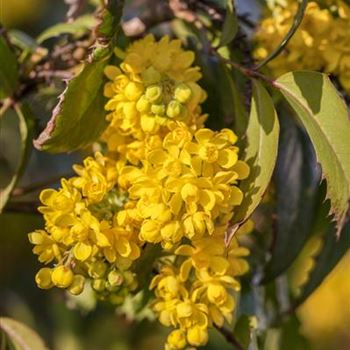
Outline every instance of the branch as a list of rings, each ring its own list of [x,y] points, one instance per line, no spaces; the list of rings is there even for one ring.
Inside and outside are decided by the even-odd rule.
[[[214,326],[225,338],[227,342],[231,344],[238,350],[244,350],[244,348],[234,336],[232,331],[231,333],[231,331],[224,328],[219,328],[218,326],[214,325]]]
[[[286,35],[276,49],[262,61],[255,66],[254,69],[257,70],[263,67],[264,66],[273,59],[277,57],[284,49],[299,27],[304,17],[305,12],[308,2],[308,0],[299,0],[299,5],[298,10],[294,19],[292,26]]]

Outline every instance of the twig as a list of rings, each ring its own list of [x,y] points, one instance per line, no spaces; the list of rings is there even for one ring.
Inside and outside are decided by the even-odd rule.
[[[214,326],[225,338],[227,342],[231,344],[238,350],[244,350],[244,348],[234,336],[232,331],[231,333],[231,331],[224,328],[219,328],[218,326],[214,325]]]
[[[293,22],[292,26],[286,35],[276,49],[262,61],[255,66],[254,69],[257,70],[261,68],[273,59],[277,57],[284,49],[299,27],[304,17],[305,12],[308,2],[308,0],[299,0],[299,5],[298,10]]]
[[[257,71],[256,68],[248,68],[243,66],[238,63],[223,57],[213,48],[211,48],[211,52],[220,60],[224,63],[230,65],[234,68],[238,70],[244,75],[250,78],[254,78],[259,79],[265,82],[274,87],[277,87],[275,80]]]

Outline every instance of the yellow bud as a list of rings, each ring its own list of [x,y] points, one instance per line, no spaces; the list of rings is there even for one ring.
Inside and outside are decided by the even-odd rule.
[[[186,336],[183,330],[178,329],[173,331],[169,334],[169,335],[167,339],[167,344],[168,344],[170,349],[178,350],[183,349],[186,345]]]
[[[92,289],[93,288],[95,291],[100,292],[101,292],[105,290],[106,281],[102,279],[96,279],[91,282]]]
[[[89,266],[89,270],[88,271],[90,276],[95,279],[98,278],[102,278],[105,274],[107,269],[107,265],[102,261],[97,261],[95,262]]]
[[[109,283],[112,287],[119,286],[123,283],[124,279],[122,275],[118,272],[114,270],[115,271],[111,271],[108,275],[108,281]]]
[[[146,90],[145,96],[149,101],[154,103],[159,101],[161,97],[162,93],[162,89],[161,86],[157,85],[151,85],[153,86],[149,86]]]
[[[74,275],[71,269],[65,266],[61,265],[54,268],[52,274],[52,281],[57,287],[61,288],[65,288],[69,287],[72,283],[73,281]]]
[[[187,331],[187,337],[188,343],[194,346],[200,346],[205,345],[208,341],[208,334],[207,329],[204,329],[197,326],[194,326]]]
[[[152,114],[153,113],[157,115],[160,115],[161,116],[165,114],[165,105],[163,104],[153,104],[151,107]]]
[[[209,284],[207,293],[208,297],[208,300],[212,303],[217,305],[221,305],[226,302],[227,298],[227,292],[225,288],[221,285],[217,284],[210,283],[212,284]]]
[[[135,101],[139,99],[143,92],[143,88],[142,84],[133,82],[130,82],[126,85],[124,93],[127,98],[131,101]]]
[[[175,90],[175,99],[180,102],[183,103],[185,103],[191,98],[192,92],[191,90],[186,84],[182,83],[178,85]]]
[[[171,118],[175,118],[182,114],[183,110],[184,110],[182,104],[175,100],[172,101],[171,100],[167,107],[167,112],[166,112],[168,117]]]
[[[70,293],[74,295],[78,295],[81,294],[84,289],[85,281],[85,280],[84,276],[80,275],[75,275],[72,283],[69,287],[68,289]]]
[[[136,108],[139,112],[143,113],[147,113],[150,109],[151,104],[150,103],[145,96],[146,95],[142,95],[139,99],[136,104]]]
[[[35,277],[35,280],[39,288],[44,289],[48,289],[53,287],[52,279],[51,278],[52,274],[52,270],[49,268],[41,268],[38,272]]]

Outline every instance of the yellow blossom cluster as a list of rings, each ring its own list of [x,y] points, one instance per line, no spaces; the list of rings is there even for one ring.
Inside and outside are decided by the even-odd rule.
[[[115,186],[117,179],[117,163],[97,153],[95,158],[89,157],[85,159],[84,165],[75,167],[78,176],[68,179],[63,179],[59,190],[47,189],[41,192],[40,199],[43,205],[38,208],[43,215],[46,223],[45,230],[37,230],[29,234],[30,242],[35,245],[33,252],[39,256],[39,261],[45,264],[54,263],[54,268],[44,267],[36,274],[36,281],[39,287],[46,289],[53,287],[66,288],[73,294],[80,294],[84,288],[86,278],[91,279],[92,286],[102,298],[111,296],[111,300],[118,301],[117,294],[127,294],[128,290],[136,288],[136,280],[132,273],[127,271],[132,262],[139,257],[141,244],[138,238],[137,233],[127,226],[122,227],[117,224],[118,218],[118,212],[123,205],[122,197],[117,191]]]
[[[310,1],[307,6],[304,18],[299,28],[288,44],[285,50],[277,57],[269,62],[268,65],[276,77],[289,71],[301,70],[305,69],[312,70],[322,70],[336,76],[343,87],[348,92],[350,92],[350,7],[344,0],[326,0],[325,4],[315,1]],[[254,53],[255,59],[262,60],[271,52],[276,49],[291,27],[294,18],[297,11],[298,3],[290,0],[275,4],[272,11],[263,19],[259,25],[255,40],[256,39],[257,47]]]
[[[123,62],[118,66],[107,66],[105,72],[109,80],[105,86],[107,118],[109,124],[102,137],[107,149],[104,156],[99,153],[85,159],[83,165],[73,166],[77,176],[63,181],[59,190],[47,189],[42,192],[40,198],[43,205],[39,209],[46,221],[45,230],[38,230],[28,235],[40,262],[54,266],[41,268],[36,277],[37,284],[45,290],[54,286],[67,289],[74,294],[79,294],[88,279],[99,297],[117,303],[122,303],[126,295],[146,287],[155,292],[151,306],[163,325],[174,328],[167,340],[166,349],[184,349],[187,345],[196,346],[207,344],[208,328],[232,321],[236,297],[240,287],[237,277],[248,271],[248,265],[245,259],[249,251],[239,245],[239,237],[250,230],[250,223],[243,225],[228,245],[225,237],[236,207],[240,205],[244,195],[239,187],[240,181],[249,175],[249,166],[238,158],[237,136],[229,129],[214,131],[203,126],[206,116],[202,115],[201,104],[207,95],[198,84],[201,74],[198,67],[193,67],[194,53],[182,50],[180,40],[170,40],[167,36],[157,42],[151,34],[131,45],[123,55]],[[155,272],[149,286],[139,285],[144,256]],[[147,247],[160,247],[158,255],[149,257]]]
[[[125,52],[123,61],[119,67],[113,66],[108,66],[105,72],[110,81],[105,86],[105,96],[109,98],[106,108],[109,112],[107,119],[110,123],[103,136],[110,152],[117,152],[119,157],[123,155],[125,159],[133,164],[138,164],[144,157],[144,152],[160,144],[162,139],[166,133],[169,122],[176,120],[182,121],[192,128],[196,128],[202,126],[205,119],[201,114],[200,104],[206,99],[206,92],[196,83],[201,77],[200,68],[191,66],[194,60],[194,52],[182,50],[180,40],[170,40],[166,35],[158,43],[151,34],[132,44]]]

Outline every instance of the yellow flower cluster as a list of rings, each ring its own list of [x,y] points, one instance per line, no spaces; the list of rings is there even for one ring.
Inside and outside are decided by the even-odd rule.
[[[106,75],[111,81],[105,85],[105,96],[110,99],[106,105],[106,110],[110,112],[106,119],[111,123],[103,135],[111,152],[117,152],[119,156],[123,155],[129,162],[136,164],[143,159],[145,150],[149,150],[160,143],[167,130],[168,122],[175,120],[183,121],[190,127],[196,128],[203,125],[206,116],[201,116],[200,104],[206,99],[206,92],[196,83],[201,77],[199,67],[191,67],[194,60],[194,52],[182,50],[180,40],[170,40],[166,35],[157,43],[152,35],[148,35],[143,39],[136,42],[129,47],[124,55],[124,59],[120,67],[108,66],[105,71]]]
[[[137,233],[127,226],[122,227],[117,224],[119,211],[123,205],[122,195],[118,193],[115,187],[117,179],[117,163],[97,153],[95,158],[89,157],[85,159],[84,166],[76,166],[75,170],[80,175],[67,180],[63,179],[59,190],[47,189],[41,192],[40,199],[43,205],[38,210],[43,214],[46,224],[45,230],[38,230],[29,234],[29,239],[35,246],[33,250],[39,257],[39,261],[45,264],[56,263],[54,268],[45,267],[40,270],[36,276],[36,281],[39,287],[46,289],[53,287],[66,288],[73,294],[80,294],[84,288],[86,278],[92,279],[92,286],[99,294],[103,298],[112,296],[112,300],[117,301],[116,295],[121,293],[126,295],[129,289],[133,290],[136,286],[136,280],[132,273],[127,271],[133,261],[139,257],[141,244],[138,238]]]
[[[208,337],[208,327],[221,327],[225,320],[231,322],[235,305],[235,296],[240,287],[237,277],[248,271],[248,264],[244,259],[249,253],[247,249],[239,246],[238,239],[242,233],[249,231],[250,224],[244,225],[226,247],[225,236],[235,208],[242,203],[243,196],[238,183],[249,175],[248,165],[238,159],[237,137],[230,129],[215,131],[202,127],[205,120],[200,107],[206,95],[197,82],[201,75],[198,67],[192,67],[194,53],[182,50],[179,40],[170,40],[167,36],[156,42],[153,36],[147,36],[128,47],[120,66],[107,66],[105,72],[110,81],[105,85],[105,94],[109,99],[106,105],[108,126],[101,140],[107,144],[106,156],[98,153],[93,157],[88,157],[82,166],[74,166],[77,176],[62,182],[60,190],[43,190],[40,199],[43,204],[38,210],[45,216],[46,230],[38,230],[28,235],[40,262],[55,266],[42,268],[35,277],[39,287],[46,289],[55,286],[68,289],[72,294],[80,294],[87,279],[100,298],[122,303],[127,294],[137,290],[142,260],[152,246],[159,245],[161,253],[153,257],[151,263],[156,272],[149,287],[155,295],[151,305],[163,325],[176,328],[169,335],[166,346],[169,350],[206,344]]]
[[[268,66],[270,67],[274,75],[278,76],[289,71],[308,69],[313,70],[323,70],[336,76],[346,91],[350,92],[350,32],[349,28],[350,18],[350,7],[344,0],[326,0],[327,6],[323,6],[314,0],[308,3],[304,18],[299,28],[288,44],[285,50],[276,58],[269,62]],[[256,36],[257,47],[254,53],[256,59],[261,60],[263,59],[278,46],[290,28],[297,10],[298,2],[288,0],[285,5],[279,4],[275,4],[273,11],[266,16],[260,23]]]

